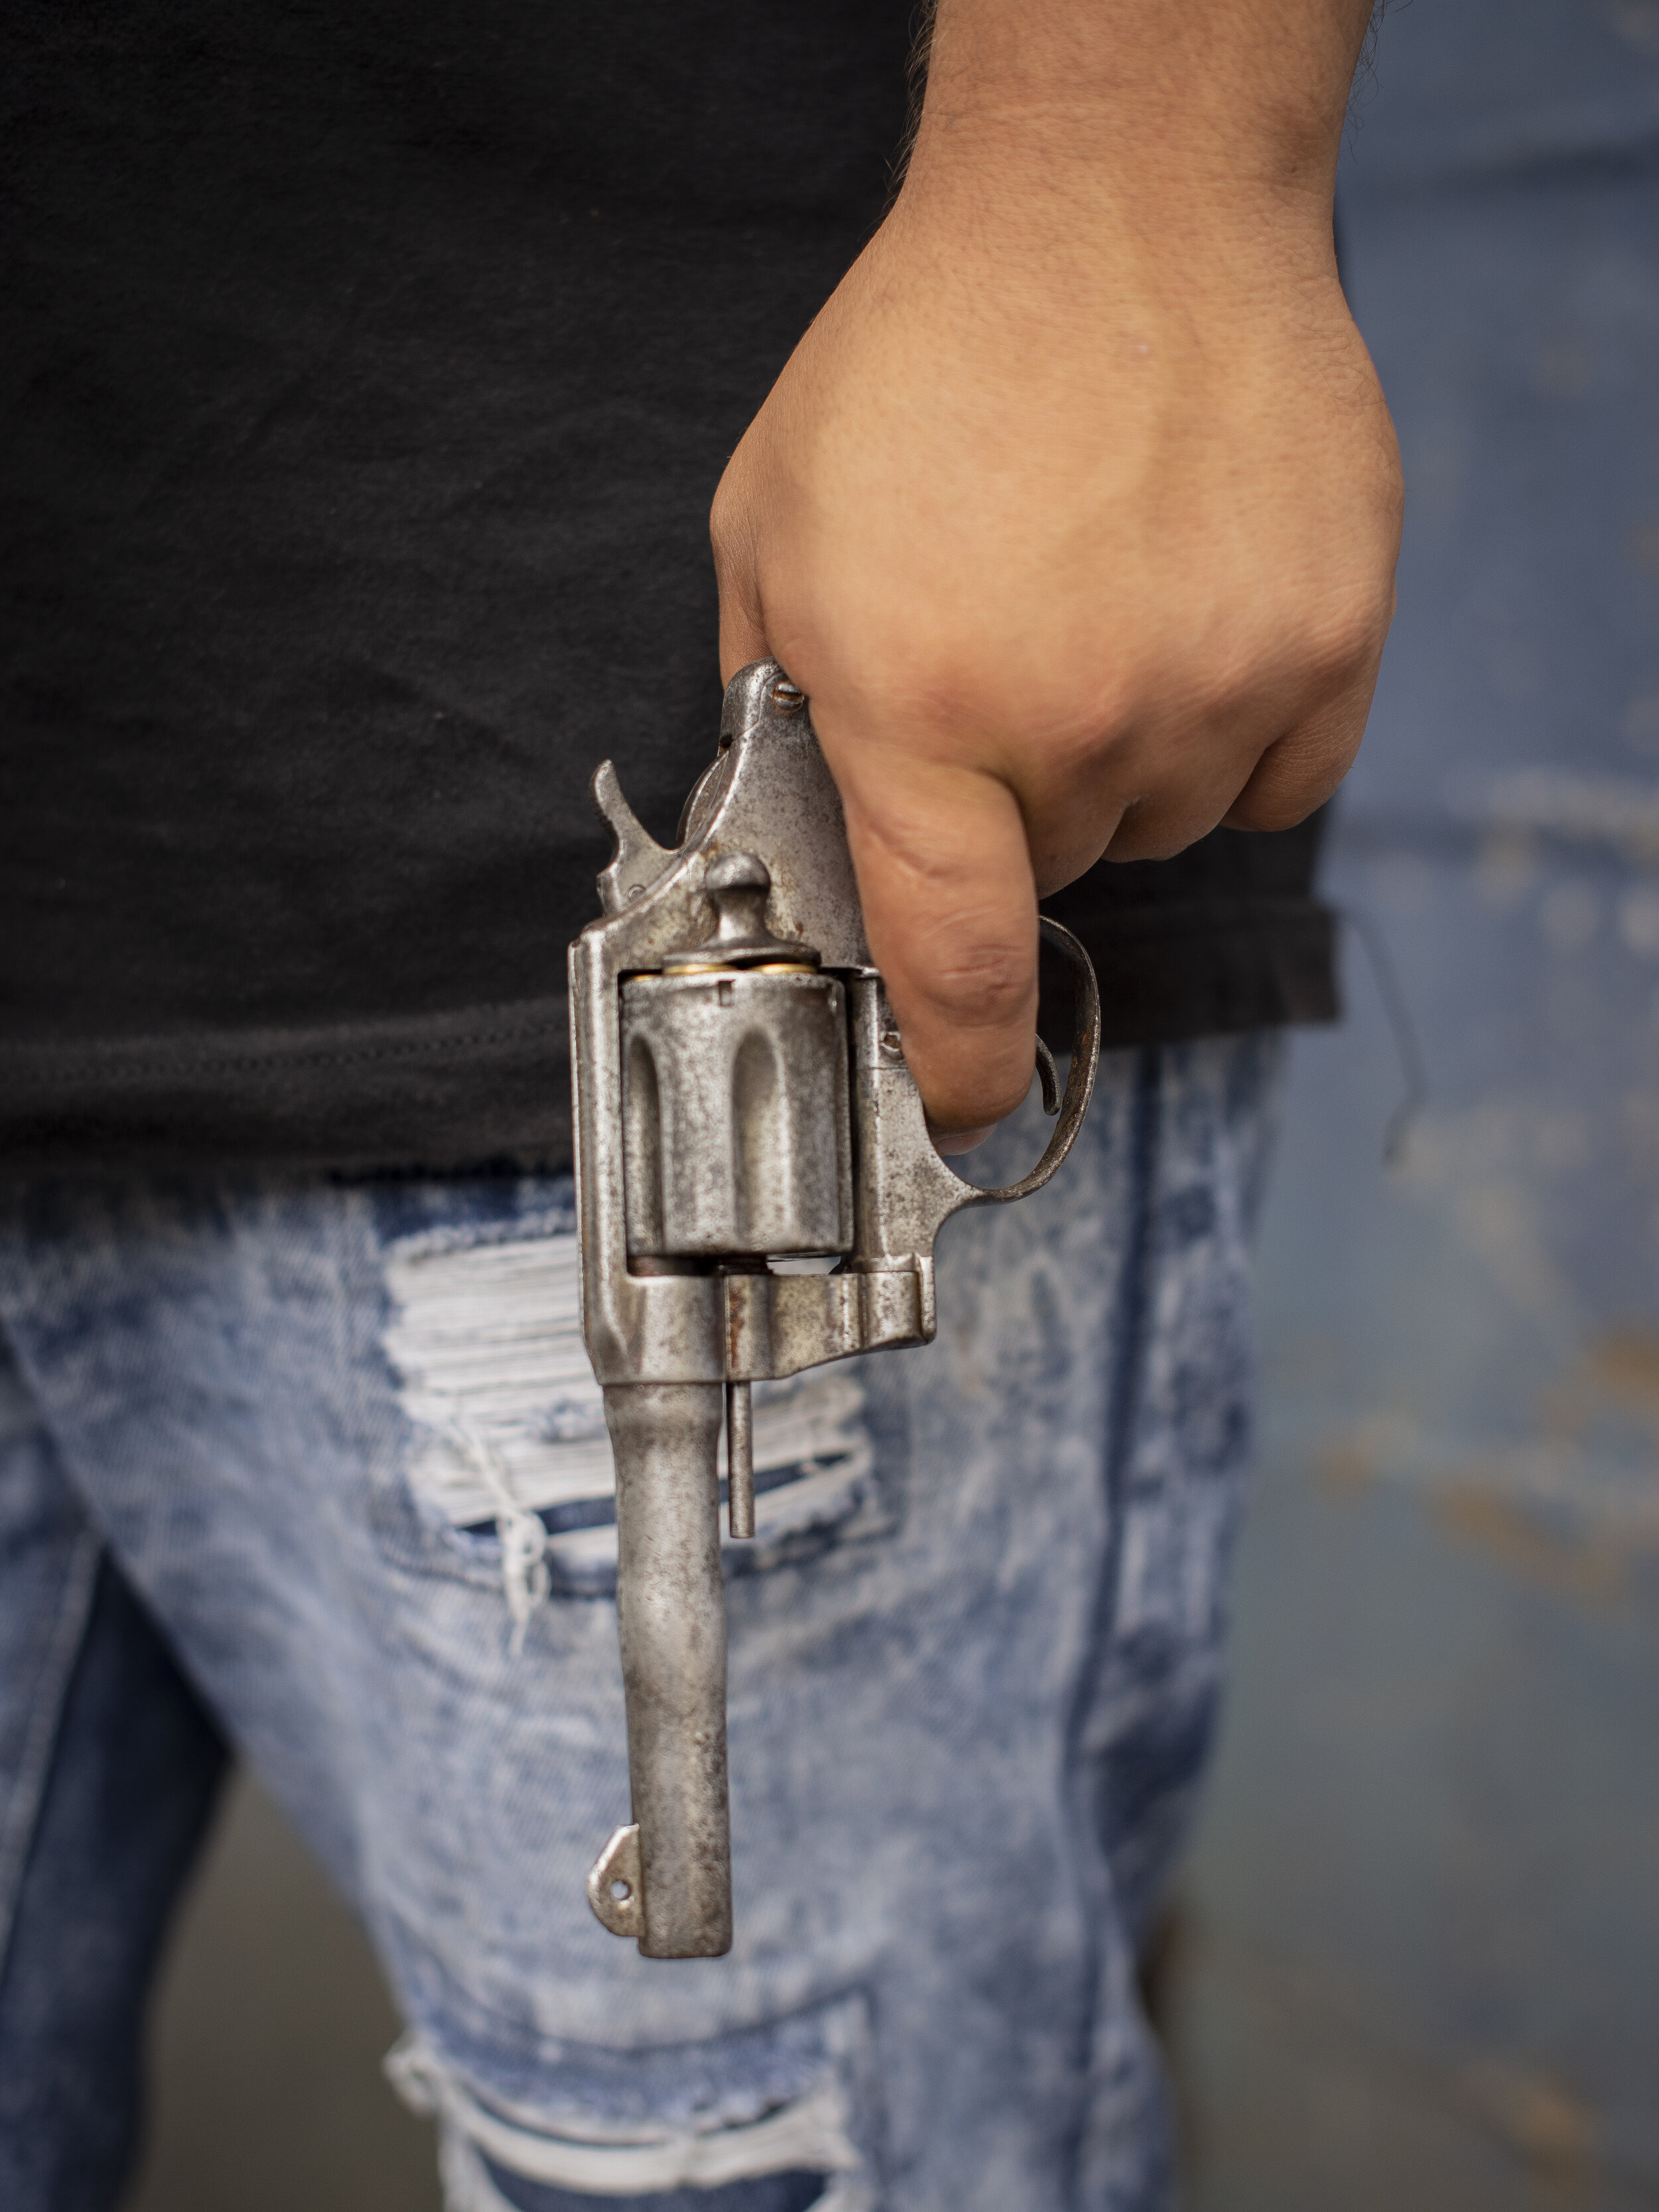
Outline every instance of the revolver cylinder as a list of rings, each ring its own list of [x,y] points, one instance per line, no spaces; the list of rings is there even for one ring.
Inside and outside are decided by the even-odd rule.
[[[626,1243],[630,1263],[648,1257],[709,1260],[845,1254],[852,1249],[853,1204],[845,994],[839,981],[805,965],[785,971],[720,969],[635,975],[622,989]]]

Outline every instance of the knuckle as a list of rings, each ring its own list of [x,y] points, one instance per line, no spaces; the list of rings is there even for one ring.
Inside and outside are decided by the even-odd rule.
[[[1315,666],[1334,691],[1346,689],[1365,674],[1380,656],[1392,613],[1392,598],[1361,590],[1346,594],[1330,613],[1324,636],[1313,657]]]
[[[723,485],[714,496],[709,513],[709,537],[716,568],[722,573],[733,564],[741,531],[734,500]]]
[[[710,541],[717,572],[723,574],[746,563],[752,563],[755,539],[753,510],[738,459],[734,459],[720,482],[711,502],[708,521]]]

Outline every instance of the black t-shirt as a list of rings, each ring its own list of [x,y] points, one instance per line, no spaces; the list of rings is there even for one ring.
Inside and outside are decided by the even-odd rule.
[[[665,838],[713,744],[719,705],[707,507],[726,459],[805,326],[880,218],[906,114],[907,0],[623,0],[583,9],[546,0],[10,0],[0,27],[0,167],[5,180],[3,677],[0,710],[0,1147],[13,1161],[232,1157],[441,1164],[564,1154],[568,1121],[563,947],[592,914],[608,842],[585,796],[592,766],[608,754],[646,823]],[[1329,918],[1308,893],[1316,832],[1254,839],[1219,833],[1172,865],[1099,868],[1052,903],[1096,954],[1114,1043],[1329,1014]]]

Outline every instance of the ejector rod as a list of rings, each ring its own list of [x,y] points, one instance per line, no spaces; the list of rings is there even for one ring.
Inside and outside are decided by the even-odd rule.
[[[726,1713],[726,1631],[719,1534],[719,1441],[726,1411],[724,1387],[716,1383],[609,1385],[603,1395],[617,1471],[617,1599],[639,1894],[634,1920],[645,1955],[660,1958],[714,1956],[730,1950],[732,1929]]]

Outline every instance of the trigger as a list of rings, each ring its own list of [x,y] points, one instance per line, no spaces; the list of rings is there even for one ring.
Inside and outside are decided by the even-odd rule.
[[[1042,1037],[1038,1036],[1036,1044],[1036,1066],[1041,1084],[1044,1113],[1051,1118],[1059,1112],[1061,1101],[1056,1066],[1052,1052]]]

